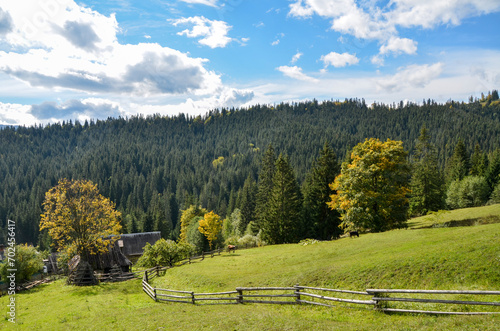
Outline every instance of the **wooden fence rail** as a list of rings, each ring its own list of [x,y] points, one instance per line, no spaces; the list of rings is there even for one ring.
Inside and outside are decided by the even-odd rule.
[[[445,290],[418,290],[396,289],[367,289],[366,291],[374,297],[372,299],[375,303],[375,309],[382,311],[389,312],[418,313],[438,314],[461,315],[473,315],[496,314],[500,314],[500,311],[491,312],[457,312],[428,310],[406,309],[401,309],[384,307],[382,303],[393,302],[403,302],[437,304],[475,305],[488,306],[495,306],[500,307],[500,301],[483,301],[461,300],[438,299],[420,298],[387,297],[388,294],[409,294],[446,295],[482,295],[480,296],[493,295],[500,296],[500,291],[467,291]]]
[[[392,302],[407,302],[420,303],[445,304],[478,305],[500,307],[500,302],[492,301],[485,301],[409,298],[392,298],[387,296],[388,294],[403,293],[407,294],[448,295],[493,295],[500,296],[500,291],[460,291],[418,290],[372,289],[368,289],[364,292],[358,291],[322,288],[295,285],[294,287],[237,287],[235,291],[208,293],[195,293],[191,291],[185,291],[157,288],[150,285],[149,280],[158,276],[159,272],[168,268],[155,267],[144,271],[142,283],[144,292],[155,301],[161,301],[177,303],[200,304],[241,304],[248,303],[271,304],[307,304],[332,307],[332,302],[373,306],[375,310],[386,312],[466,315],[500,314],[500,311],[484,312],[457,312],[390,308],[383,306],[383,303]],[[360,296],[372,296],[370,300],[362,300],[351,298],[340,298],[309,292],[316,292],[339,293]]]
[[[500,301],[455,300],[406,297],[390,297],[391,294],[404,294],[408,295],[423,294],[428,296],[441,295],[461,295],[500,296],[500,291],[472,291],[450,290],[421,290],[399,289],[368,289],[364,291],[357,291],[304,286],[296,285],[292,287],[237,287],[235,291],[208,293],[195,293],[191,291],[184,291],[156,288],[150,285],[150,281],[172,267],[156,267],[132,273],[137,277],[142,276],[142,287],[144,292],[155,301],[196,304],[237,304],[252,303],[275,304],[307,304],[332,307],[334,302],[348,304],[373,306],[374,310],[386,312],[467,315],[500,314],[500,311],[476,312],[447,311],[391,308],[387,306],[389,302],[426,304],[462,305],[500,307]],[[198,259],[203,260],[207,255],[213,257],[221,252],[221,248],[208,252],[203,252],[200,256],[190,257],[181,261],[176,265],[183,265]],[[334,297],[331,293],[356,296],[371,296],[370,300],[363,300],[356,298]]]

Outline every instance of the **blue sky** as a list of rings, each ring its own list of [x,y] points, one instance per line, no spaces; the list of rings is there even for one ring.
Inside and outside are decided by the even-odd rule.
[[[419,101],[430,98],[443,103],[450,99],[467,101],[470,95],[477,97],[500,86],[500,0],[270,0],[264,1],[226,0],[114,0],[108,1],[86,0],[26,0],[20,1],[0,0],[0,124],[27,125],[68,120],[156,114],[173,115],[182,112],[195,115],[220,107],[245,107],[259,103],[269,104],[313,99],[322,100],[353,98],[364,98],[368,103],[377,102]]]

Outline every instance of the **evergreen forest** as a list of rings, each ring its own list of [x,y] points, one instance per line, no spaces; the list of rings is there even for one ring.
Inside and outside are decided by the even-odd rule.
[[[182,211],[193,205],[218,214],[222,218],[230,217],[238,209],[241,220],[239,233],[243,234],[250,223],[257,232],[263,208],[271,208],[269,220],[292,219],[279,214],[280,208],[302,216],[281,238],[268,240],[275,243],[297,241],[303,237],[325,239],[340,235],[338,228],[322,222],[328,218],[339,218],[329,213],[323,202],[329,196],[323,191],[314,189],[314,185],[327,185],[332,182],[354,146],[368,138],[401,140],[413,173],[420,174],[410,181],[415,192],[424,185],[426,169],[431,169],[437,179],[431,179],[434,184],[442,180],[442,186],[435,188],[436,196],[431,204],[410,198],[410,212],[415,215],[439,209],[460,207],[460,197],[445,196],[447,189],[455,184],[453,191],[467,190],[466,185],[487,185],[480,203],[486,203],[498,185],[500,170],[500,105],[497,100],[437,103],[426,99],[420,104],[408,103],[367,105],[364,100],[348,99],[341,101],[312,101],[271,105],[257,105],[243,109],[220,109],[195,117],[185,115],[114,118],[81,122],[73,121],[33,127],[5,127],[0,130],[0,243],[6,243],[7,219],[15,220],[17,241],[48,248],[49,240],[47,234],[39,231],[40,217],[46,192],[63,178],[90,180],[98,185],[100,193],[111,200],[122,214],[121,221],[126,233],[160,230],[164,238],[176,240],[180,236]],[[273,193],[290,195],[287,206],[265,206],[275,200]],[[468,178],[483,178],[481,183],[470,183],[461,182]],[[274,176],[266,171],[278,171],[281,176]],[[429,159],[424,158],[428,150],[433,150]]]

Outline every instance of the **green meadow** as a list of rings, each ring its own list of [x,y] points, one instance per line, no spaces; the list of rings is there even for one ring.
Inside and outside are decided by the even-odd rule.
[[[460,210],[440,215],[447,218],[440,221],[430,220],[428,216],[410,221],[410,229],[373,234],[363,234],[358,238],[349,238],[306,245],[294,244],[269,246],[227,253],[168,270],[163,276],[153,279],[151,283],[154,287],[191,291],[199,293],[233,290],[237,287],[299,285],[362,291],[368,288],[456,290],[500,290],[500,223],[483,224],[479,221],[469,226],[446,226],[450,222],[500,214],[499,204],[470,210]],[[365,330],[497,330],[500,323],[500,315],[454,316],[410,314],[389,314],[375,311],[369,306],[356,306],[338,303],[331,307],[302,305],[286,306],[255,304],[231,305],[196,305],[176,303],[156,303],[142,292],[140,279],[119,283],[105,283],[92,287],[77,287],[65,285],[64,280],[59,280],[16,295],[16,325],[7,321],[8,296],[0,298],[4,318],[1,322],[0,329],[39,330],[254,330],[329,330],[342,329]],[[450,305],[443,308],[458,311],[500,311],[499,307],[455,306]],[[500,301],[500,296],[473,298],[465,296],[459,300]],[[419,310],[424,305],[412,305]]]

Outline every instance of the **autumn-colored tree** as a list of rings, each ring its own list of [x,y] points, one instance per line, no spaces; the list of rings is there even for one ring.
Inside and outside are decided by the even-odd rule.
[[[182,210],[181,218],[180,222],[181,226],[179,241],[180,242],[188,242],[187,235],[189,226],[192,222],[193,219],[198,216],[202,216],[207,213],[207,210],[198,206],[194,205],[192,205],[187,208],[188,209]]]
[[[97,186],[90,181],[82,180],[70,180],[64,179],[46,193],[43,204],[44,212],[41,216],[40,230],[47,229],[58,251],[64,252],[70,256],[78,254],[83,260],[87,260],[89,256],[104,252],[119,238],[121,227],[119,219],[122,214],[114,209],[114,204],[108,199],[99,194]]]
[[[199,221],[199,231],[206,236],[207,240],[209,241],[210,249],[212,249],[212,245],[213,241],[217,239],[218,234],[221,232],[222,226],[222,221],[218,215],[212,211],[205,214],[203,219]]]
[[[340,210],[342,221],[340,225],[345,231],[356,229],[369,229],[377,232],[404,227],[407,219],[408,201],[407,195],[410,191],[408,187],[409,169],[406,158],[407,153],[403,150],[402,141],[394,141],[389,139],[385,142],[371,137],[353,148],[349,162],[343,162],[340,174],[331,185],[331,189],[337,192],[331,196],[331,200],[328,204],[330,208]]]

